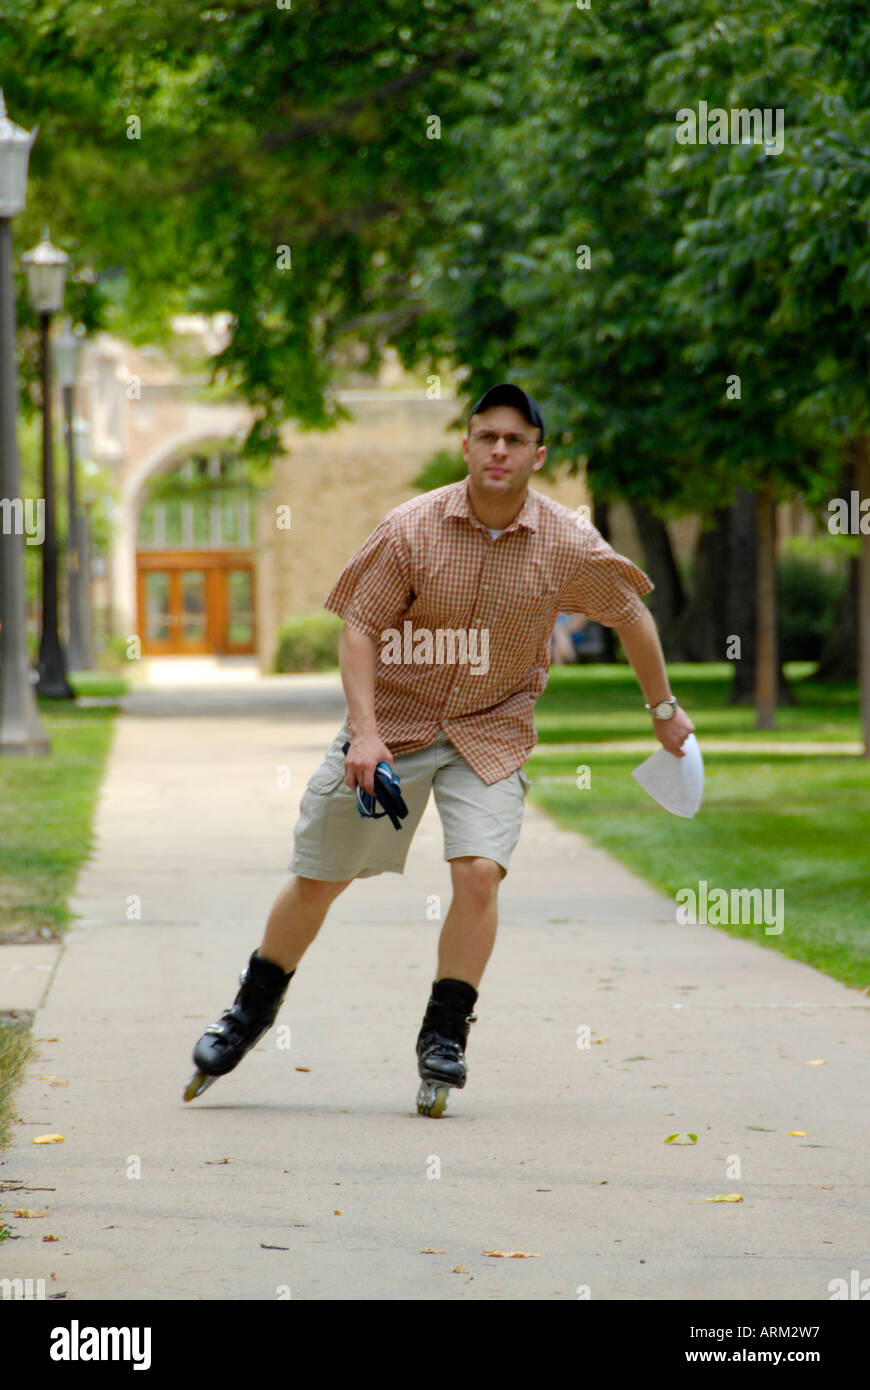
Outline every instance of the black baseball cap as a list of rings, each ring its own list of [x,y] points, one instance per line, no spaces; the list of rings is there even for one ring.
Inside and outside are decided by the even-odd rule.
[[[539,445],[544,442],[544,424],[540,409],[535,401],[520,387],[510,383],[502,383],[491,388],[481,397],[471,410],[469,418],[497,405],[508,405],[516,407],[532,425],[539,429],[540,433]]]

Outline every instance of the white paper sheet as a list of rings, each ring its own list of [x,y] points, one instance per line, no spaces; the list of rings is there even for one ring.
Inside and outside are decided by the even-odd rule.
[[[702,801],[704,778],[703,760],[695,735],[690,733],[682,746],[686,756],[679,758],[662,747],[632,771],[632,775],[645,790],[661,805],[671,813],[686,818],[692,818],[699,809]]]

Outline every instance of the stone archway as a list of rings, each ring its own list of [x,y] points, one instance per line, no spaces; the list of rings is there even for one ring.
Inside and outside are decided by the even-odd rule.
[[[121,494],[113,509],[113,535],[111,601],[120,631],[127,636],[138,634],[139,616],[139,588],[137,574],[137,536],[141,511],[151,480],[174,469],[185,460],[201,453],[233,450],[248,429],[249,414],[245,409],[222,409],[224,418],[219,422],[213,419],[204,420],[197,426],[164,439],[140,459],[128,463],[121,476]],[[205,406],[202,413],[209,413]]]
[[[256,492],[238,451],[239,433],[217,437],[211,430],[205,438],[176,440],[172,448],[131,474],[128,507],[136,570],[135,625],[141,656],[250,656],[256,653]]]

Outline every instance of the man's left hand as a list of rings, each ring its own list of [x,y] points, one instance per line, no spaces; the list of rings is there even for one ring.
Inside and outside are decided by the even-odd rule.
[[[677,757],[685,757],[685,752],[682,746],[689,734],[695,732],[695,727],[684,711],[677,705],[671,718],[666,720],[653,718],[652,722],[656,736],[665,749]]]

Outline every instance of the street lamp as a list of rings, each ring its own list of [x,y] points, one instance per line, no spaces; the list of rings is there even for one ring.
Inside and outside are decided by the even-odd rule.
[[[76,467],[77,447],[76,432],[73,422],[73,393],[77,377],[82,341],[81,335],[74,332],[66,319],[62,331],[53,338],[55,374],[63,395],[68,461],[68,528],[67,561],[68,654],[70,670],[87,670],[81,626],[82,547],[81,542],[81,520],[78,509],[76,490]]]
[[[55,519],[55,491],[52,434],[51,361],[49,338],[52,315],[62,309],[65,277],[68,258],[64,252],[51,244],[46,228],[40,243],[23,257],[31,306],[40,319],[43,408],[43,487],[45,499],[45,538],[43,547],[42,630],[39,653],[39,679],[37,690],[40,695],[64,699],[75,699],[67,680],[65,662],[58,631],[57,541]]]
[[[39,128],[29,133],[8,119],[0,88],[0,755],[50,753],[50,744],[41,722],[28,667],[25,628],[24,544],[25,505],[20,495],[20,475],[16,431],[18,387],[15,354],[16,333],[11,221],[25,206],[29,153]]]

